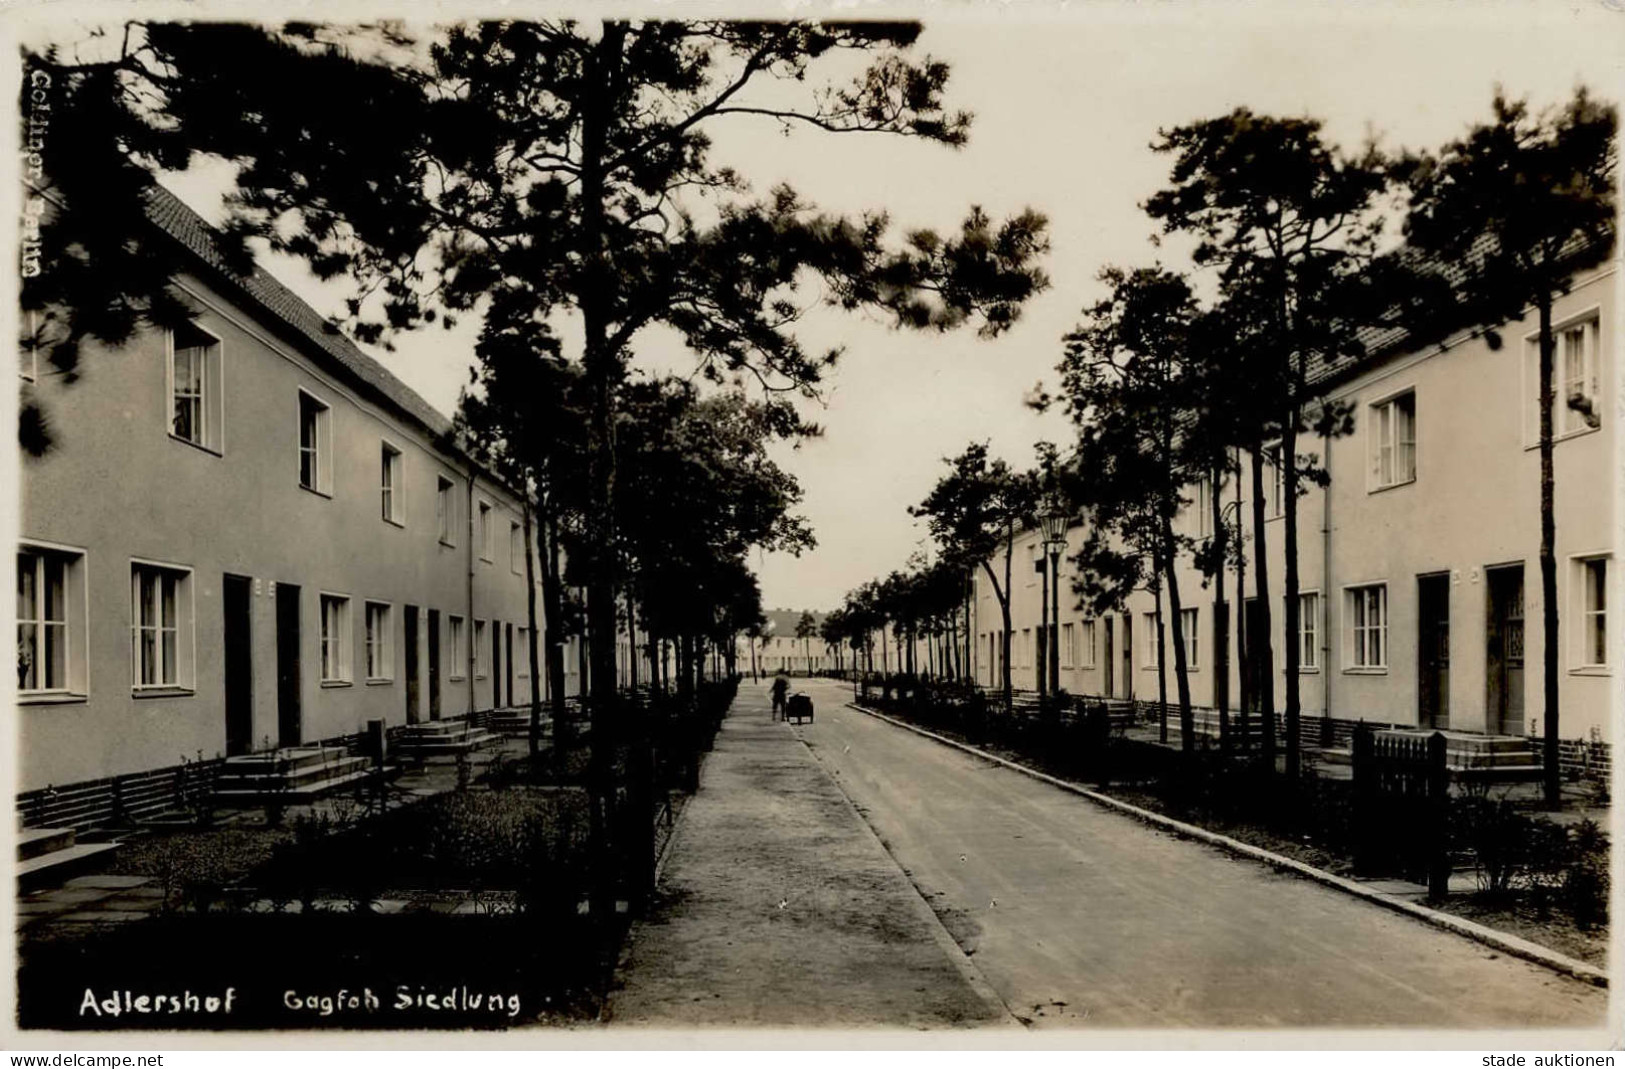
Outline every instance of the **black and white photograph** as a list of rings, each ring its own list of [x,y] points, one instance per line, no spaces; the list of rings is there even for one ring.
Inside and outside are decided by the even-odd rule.
[[[966,1046],[1616,1049],[1623,1037],[1610,1001],[1614,738],[1621,728],[1621,329],[1618,138],[1625,18],[1619,3],[712,4],[302,5],[42,3],[1,12],[13,98],[17,418],[8,436],[17,659],[3,775],[12,792],[10,1048],[384,1042],[467,1046]]]

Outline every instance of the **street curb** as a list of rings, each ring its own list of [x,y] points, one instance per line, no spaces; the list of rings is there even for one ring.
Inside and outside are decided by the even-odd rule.
[[[971,958],[954,939],[912,878],[841,784],[831,768],[800,733],[791,728],[793,734],[840,795],[853,815],[876,844],[904,878],[921,915],[926,917],[935,942],[956,967],[962,977],[977,995],[1001,1012],[1006,1025],[1025,1029],[1029,1025],[1015,1014]]]
[[[1603,988],[1609,987],[1607,971],[1525,940],[1460,917],[1364,887],[1357,882],[1280,855],[1096,792],[898,719],[848,702],[846,707],[1042,781],[1159,828],[1298,875],[1550,969]]]

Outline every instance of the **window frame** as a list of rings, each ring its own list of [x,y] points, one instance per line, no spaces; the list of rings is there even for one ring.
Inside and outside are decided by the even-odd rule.
[[[522,524],[510,520],[510,571],[517,576],[524,575],[525,551]]]
[[[490,564],[494,563],[492,531],[492,517],[495,510],[493,505],[488,499],[478,498],[477,503],[476,526],[475,535],[479,549],[479,558],[482,562]]]
[[[489,620],[474,619],[473,624],[472,637],[473,671],[475,680],[482,680],[489,677],[490,659],[486,652],[486,638],[492,629],[488,627]]]
[[[529,639],[529,627],[519,625],[516,629],[516,640],[520,650],[520,655],[516,669],[516,678],[529,680],[530,676]]]
[[[448,681],[466,681],[467,677],[466,622],[464,617],[448,613],[446,617],[448,644],[450,648],[450,663],[448,667]]]
[[[196,626],[194,568],[180,563],[132,557],[130,561],[130,682],[133,696],[190,696],[196,694]],[[142,572],[154,572],[173,577],[176,584],[173,597],[176,616],[174,626],[174,680],[142,683],[140,649],[143,631],[150,629],[140,621],[140,580]],[[161,621],[153,628],[159,632],[156,659],[161,671],[163,656],[161,637],[166,628]],[[162,592],[160,587],[157,604],[162,607]]]
[[[1299,664],[1299,674],[1318,674],[1321,670],[1321,654],[1324,625],[1324,600],[1319,589],[1299,591],[1299,618],[1298,622]],[[1313,611],[1305,612],[1305,601],[1313,599]],[[1306,637],[1310,641],[1308,646],[1304,645]]]
[[[382,520],[398,527],[405,528],[405,508],[404,493],[405,487],[403,450],[387,438],[380,438],[380,512]]]
[[[1199,614],[1199,607],[1181,607],[1180,633],[1185,638],[1186,671],[1196,671],[1200,669],[1199,647],[1200,643]],[[1187,619],[1190,625],[1188,634],[1186,630]]]
[[[1075,646],[1077,633],[1073,622],[1064,622],[1061,626],[1061,640],[1059,644],[1060,663],[1059,667],[1064,670],[1071,670],[1075,668]]]
[[[436,473],[436,503],[437,537],[440,545],[454,548],[456,544],[457,524],[457,501],[456,494],[457,482],[441,473]]]
[[[1079,648],[1077,657],[1075,657],[1076,667],[1083,669],[1093,669],[1097,667],[1097,658],[1095,650],[1097,626],[1094,618],[1086,618],[1080,622],[1080,628],[1078,634]]]
[[[1606,676],[1611,674],[1609,655],[1609,584],[1612,579],[1612,552],[1603,551],[1569,555],[1569,588],[1570,619],[1575,621],[1569,642],[1569,674],[1579,676]],[[1599,563],[1603,565],[1601,593],[1602,606],[1599,610],[1590,608],[1588,574],[1591,566]],[[1588,659],[1595,646],[1591,622],[1594,616],[1601,616],[1603,630],[1604,658],[1600,663]]]
[[[393,603],[366,598],[363,603],[363,642],[367,684],[372,685],[393,683],[395,678],[394,668],[395,664],[393,610]],[[381,627],[375,633],[374,622],[375,609],[381,618]],[[374,671],[374,667],[382,667],[385,671],[381,674]]]
[[[1380,675],[1389,673],[1388,665],[1390,618],[1390,605],[1387,580],[1377,580],[1368,582],[1348,584],[1343,587],[1344,597],[1344,656],[1343,673],[1348,674]],[[1371,624],[1361,625],[1355,624],[1356,600],[1366,591],[1380,591],[1381,622],[1379,628],[1382,657],[1380,663],[1362,663],[1356,660],[1356,654],[1362,657],[1369,653],[1369,640],[1363,643],[1356,638],[1357,630],[1368,636],[1373,629]]]
[[[339,592],[323,590],[318,592],[318,663],[320,686],[325,687],[340,687],[353,685],[354,678],[352,600],[350,595]],[[329,603],[339,609],[337,627],[330,633],[328,612]],[[329,653],[333,658],[336,674],[330,674]]]
[[[298,476],[300,488],[328,499],[333,498],[332,463],[332,430],[333,406],[309,390],[299,386],[296,422],[299,469]],[[315,446],[307,447],[305,443],[305,403],[307,399],[315,408],[314,432]],[[304,458],[307,451],[313,452],[314,485],[306,484]]]
[[[223,338],[193,321],[185,327],[209,340],[204,346],[177,346],[176,330],[164,329],[166,375],[165,379],[167,406],[166,431],[170,439],[215,456],[223,456],[225,451],[224,424],[224,381]],[[197,438],[189,438],[175,432],[175,404],[177,397],[177,356],[180,351],[196,349],[200,354],[197,408],[201,432]]]
[[[89,645],[89,600],[87,554],[84,548],[24,538],[17,541],[16,554],[19,565],[25,553],[36,557],[36,599],[43,606],[38,578],[45,557],[61,558],[63,573],[62,603],[63,609],[63,686],[25,689],[19,684],[16,692],[18,705],[81,702],[90,696]],[[19,627],[38,621],[24,621],[19,614],[16,621]]]
[[[1415,385],[1406,385],[1367,403],[1367,493],[1375,493],[1415,483],[1419,477],[1419,464],[1417,435],[1418,419]],[[1403,478],[1391,478],[1385,482],[1381,469],[1382,450],[1387,448],[1390,459],[1390,474],[1397,473],[1403,441],[1398,437],[1399,422],[1395,417],[1402,403],[1408,401],[1410,426],[1409,454],[1410,462],[1408,475]],[[1379,436],[1381,413],[1390,412],[1388,419],[1389,434]]]
[[[1144,624],[1143,631],[1145,640],[1143,643],[1141,668],[1148,671],[1160,669],[1160,664],[1157,639],[1159,631],[1157,621],[1157,613],[1153,611],[1141,613]]]
[[[1602,381],[1601,304],[1593,304],[1553,323],[1554,346],[1553,371],[1553,443],[1600,431],[1604,422],[1602,408],[1605,404],[1606,390]],[[1561,387],[1564,380],[1564,335],[1576,328],[1587,329],[1586,378],[1591,384],[1591,399],[1598,419],[1595,425],[1584,424],[1564,430],[1571,413],[1578,419],[1578,411],[1570,407]],[[1539,329],[1524,334],[1523,395],[1520,399],[1525,449],[1539,449],[1540,384],[1539,379]]]

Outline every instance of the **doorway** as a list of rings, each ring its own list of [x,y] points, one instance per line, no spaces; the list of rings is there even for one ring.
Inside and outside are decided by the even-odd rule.
[[[1444,730],[1449,728],[1450,616],[1450,578],[1448,573],[1418,576],[1418,724],[1425,728]]]
[[[1103,617],[1103,697],[1114,697],[1115,675],[1114,646],[1114,621],[1110,615]]]
[[[1124,699],[1132,701],[1134,697],[1132,649],[1132,615],[1125,613],[1122,619],[1121,639],[1122,651],[1122,667],[1123,695]]]
[[[492,696],[491,709],[503,708],[504,657],[503,653],[502,630],[503,624],[494,618],[491,622],[493,662],[492,667]]]
[[[301,681],[301,589],[298,585],[277,583],[275,589],[277,632],[276,637],[277,661],[278,743],[281,747],[298,746],[302,740]]]
[[[438,610],[430,609],[427,614],[428,644],[428,700],[429,716],[431,720],[439,720],[441,713],[440,688],[440,663],[441,643],[440,614]]]
[[[1263,715],[1265,686],[1274,686],[1271,673],[1272,649],[1264,619],[1264,605],[1258,597],[1246,599],[1244,627],[1247,656],[1243,668],[1245,674],[1246,708],[1249,713]]]
[[[1487,729],[1504,735],[1524,735],[1524,569],[1522,563],[1510,566],[1486,569],[1488,607],[1486,627],[1487,654],[1486,667],[1487,704]]]
[[[253,705],[250,578],[229,574],[224,574],[222,588],[225,692],[224,699],[225,712],[226,756],[234,756],[249,753],[253,747]]]
[[[413,605],[406,605],[404,620],[405,669],[406,681],[406,720],[408,724],[418,723],[420,717],[419,644],[419,608]]]

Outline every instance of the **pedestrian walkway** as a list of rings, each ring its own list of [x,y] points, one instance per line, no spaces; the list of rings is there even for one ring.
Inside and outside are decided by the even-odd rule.
[[[654,910],[632,929],[607,1013],[612,1023],[661,1027],[946,1027],[1007,1021],[1002,1005],[985,989],[887,851],[789,726],[771,720],[767,686],[746,683],[704,765],[700,792],[690,801],[672,844]]]

